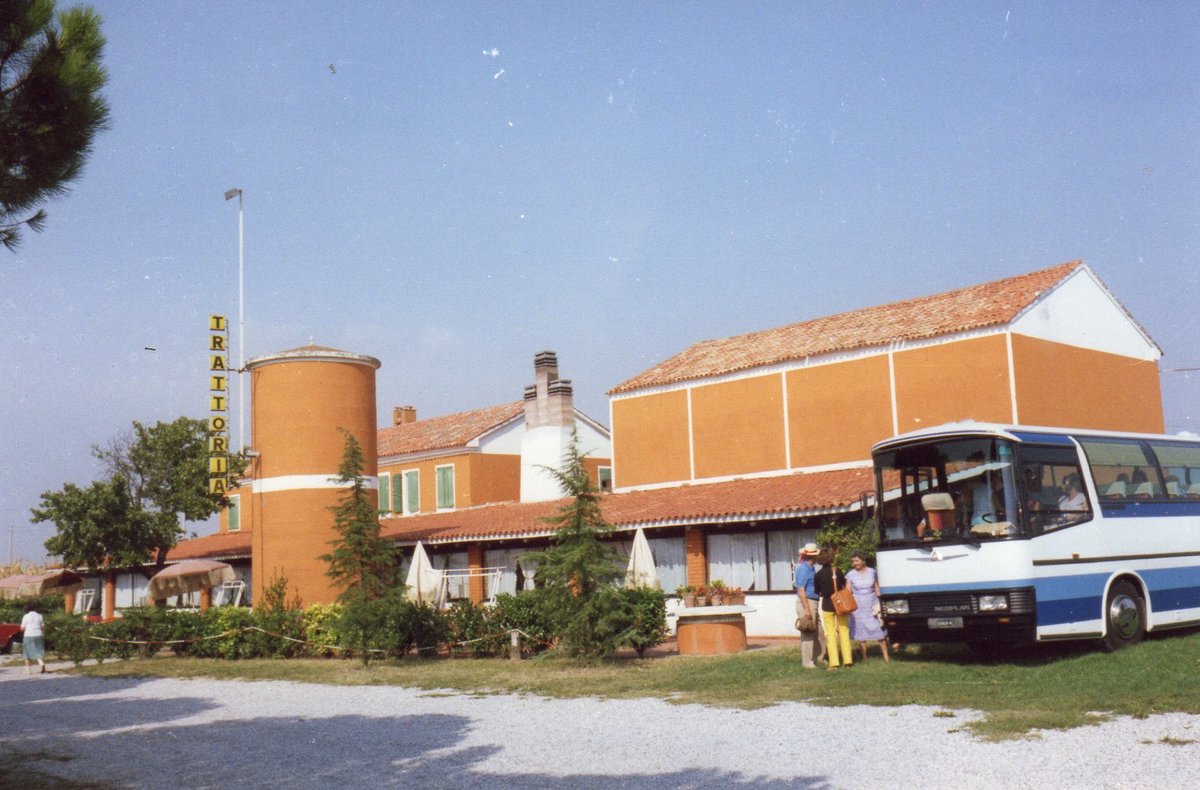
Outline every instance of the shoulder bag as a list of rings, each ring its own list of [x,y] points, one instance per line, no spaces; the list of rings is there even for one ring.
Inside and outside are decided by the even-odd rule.
[[[857,609],[857,604],[854,598],[851,590],[847,587],[838,588],[837,581],[837,568],[830,568],[834,590],[831,600],[832,604],[837,615],[848,615]]]

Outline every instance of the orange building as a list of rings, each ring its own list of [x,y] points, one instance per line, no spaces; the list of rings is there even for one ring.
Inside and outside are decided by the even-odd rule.
[[[1163,420],[1158,378],[1159,347],[1087,266],[1072,262],[1008,279],[734,337],[700,342],[611,389],[612,452],[594,453],[597,478],[611,477],[614,493],[603,498],[604,515],[618,528],[618,544],[628,548],[634,528],[646,529],[665,589],[719,579],[750,591],[756,612],[746,617],[749,633],[794,635],[791,581],[793,552],[831,518],[855,517],[873,487],[868,452],[876,441],[920,427],[964,419],[1161,433]],[[539,356],[536,381],[522,401],[420,422],[408,406],[394,409],[392,425],[379,431],[377,444],[384,532],[406,546],[422,540],[437,567],[463,572],[463,584],[450,593],[477,600],[527,585],[536,571],[523,555],[545,545],[552,531],[544,519],[561,505],[552,489],[529,493],[519,473],[525,455],[561,446],[571,410],[551,401],[571,388],[557,379],[557,361]],[[244,504],[235,512],[243,526],[255,522]],[[577,414],[574,424],[603,430]]]
[[[1151,432],[1163,430],[1157,361],[1162,351],[1086,265],[1073,262],[1005,280],[734,337],[701,342],[611,389],[615,489],[619,490],[864,464],[875,441],[923,427],[962,420]]]

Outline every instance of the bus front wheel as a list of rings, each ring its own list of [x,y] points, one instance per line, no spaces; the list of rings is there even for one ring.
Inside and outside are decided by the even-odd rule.
[[[1113,585],[1109,592],[1105,609],[1106,631],[1102,641],[1104,649],[1110,652],[1136,644],[1141,641],[1145,633],[1145,605],[1142,596],[1134,585],[1126,581],[1122,581]]]

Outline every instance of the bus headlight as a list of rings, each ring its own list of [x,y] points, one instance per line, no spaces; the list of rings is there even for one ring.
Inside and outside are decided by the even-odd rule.
[[[909,605],[907,599],[891,599],[883,602],[882,607],[884,613],[891,615],[905,615],[909,613]]]
[[[1009,607],[1006,595],[1001,594],[999,595],[981,595],[978,600],[979,610],[982,612],[988,612],[1007,611]]]

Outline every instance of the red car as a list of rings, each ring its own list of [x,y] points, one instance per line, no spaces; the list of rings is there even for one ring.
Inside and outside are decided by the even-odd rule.
[[[21,626],[18,624],[0,624],[0,652],[5,653],[10,653],[22,642],[21,633]]]

